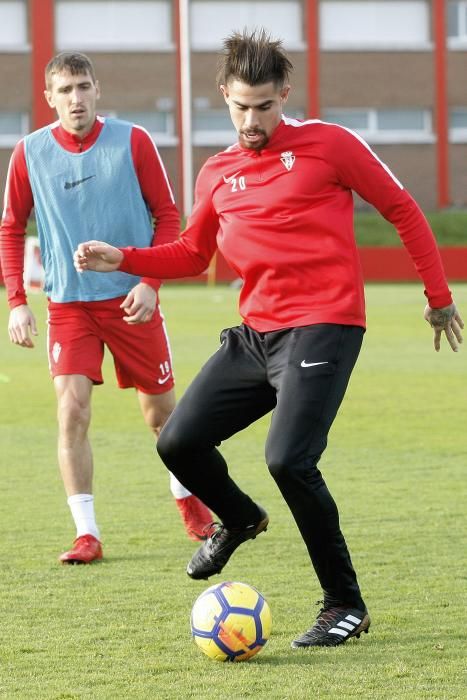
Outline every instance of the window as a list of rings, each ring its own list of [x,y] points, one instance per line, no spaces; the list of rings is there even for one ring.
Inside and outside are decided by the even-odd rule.
[[[360,108],[358,109],[328,109],[323,111],[323,119],[329,122],[336,123],[354,130],[367,140],[375,144],[396,143],[431,143],[435,140],[432,129],[432,118],[430,110],[416,109],[366,109]]]
[[[0,147],[13,147],[22,137],[28,133],[29,129],[29,119],[27,114],[19,112],[2,112],[0,114]]]
[[[431,127],[426,118],[428,113],[426,111],[417,109],[381,109],[376,112],[376,122],[378,130],[384,132],[392,131],[393,132],[399,132],[403,131],[410,132],[424,132],[429,131]]]
[[[0,0],[0,51],[25,51],[28,47],[27,24],[27,11],[26,0],[22,0],[6,1]]]
[[[467,143],[467,107],[460,107],[458,108],[453,108],[450,112],[450,141],[454,143]]]
[[[467,44],[467,0],[448,1],[448,36],[449,46],[452,48],[461,47],[465,48]]]
[[[158,147],[176,145],[178,141],[175,134],[175,127],[173,113],[161,111],[125,111],[114,110],[106,112],[106,116],[114,117],[131,122],[142,127],[148,131]]]
[[[323,0],[320,4],[320,35],[322,48],[336,50],[405,50],[409,49],[417,50],[430,48],[430,8],[427,0]]]
[[[232,123],[229,113],[227,109],[207,109],[193,112],[192,119],[193,145],[198,146],[216,146],[229,145],[235,143],[237,139],[237,135]]]
[[[288,49],[302,49],[304,45],[303,36],[302,3],[298,0],[194,0],[190,3],[191,13],[191,36],[192,48],[196,50],[217,50],[221,47],[223,39],[235,30],[242,31],[246,26],[250,31],[257,27],[264,27],[275,38],[281,38],[284,42],[284,46]]]
[[[325,110],[323,113],[323,120],[329,122],[339,124],[353,130],[363,132],[369,130],[370,114],[370,110],[334,109],[336,110]]]
[[[56,7],[55,35],[57,48],[61,50],[74,49],[98,51],[158,51],[172,49],[172,21],[170,0],[115,0],[91,1],[57,0]]]

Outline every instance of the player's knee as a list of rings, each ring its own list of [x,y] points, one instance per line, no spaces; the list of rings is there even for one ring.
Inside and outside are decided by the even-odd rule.
[[[174,408],[173,404],[169,406],[161,407],[161,408],[154,417],[151,428],[156,435],[159,436],[163,428],[172,414]]]
[[[297,460],[297,456],[291,453],[291,451],[286,445],[269,442],[266,447],[266,462],[270,473],[275,480],[279,482],[287,478],[294,464]]]
[[[320,455],[314,455],[303,458],[289,452],[276,452],[267,454],[266,459],[269,471],[271,475],[278,484],[297,480],[314,488],[321,486],[322,482],[321,474],[317,468]]]
[[[58,409],[58,416],[59,430],[62,437],[67,435],[82,434],[86,432],[89,426],[91,413],[89,404],[81,402],[78,400],[70,398],[60,402]]]
[[[175,406],[174,390],[166,394],[158,395],[150,395],[139,392],[139,397],[144,419],[146,424],[156,437],[158,438],[163,427],[170,416]]]
[[[274,457],[270,457],[267,463],[268,468],[271,475],[274,479],[278,483],[288,478],[288,476],[290,473],[290,465],[284,456],[284,458]]]
[[[147,423],[149,428],[153,433],[158,440],[162,430],[170,415],[170,413],[166,414],[159,414],[152,416],[150,421]]]
[[[183,458],[191,453],[191,442],[187,438],[187,433],[179,428],[175,421],[171,421],[164,426],[160,434],[157,444],[157,451],[164,463],[170,463]]]

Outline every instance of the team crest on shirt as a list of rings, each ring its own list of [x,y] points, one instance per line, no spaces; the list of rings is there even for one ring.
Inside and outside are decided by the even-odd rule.
[[[287,172],[291,170],[294,164],[295,160],[295,156],[292,151],[288,151],[281,153],[281,157],[280,159],[283,164],[287,170]]]
[[[52,349],[52,356],[55,362],[56,363],[57,363],[61,352],[62,347],[61,347],[60,343],[56,342],[55,342]]]

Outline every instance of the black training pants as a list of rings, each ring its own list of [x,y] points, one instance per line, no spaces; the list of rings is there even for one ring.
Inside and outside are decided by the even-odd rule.
[[[242,527],[256,521],[259,517],[256,505],[230,478],[225,461],[216,447],[223,441],[272,410],[272,418],[266,444],[266,460],[268,467],[291,511],[306,545],[327,601],[340,601],[361,608],[363,604],[348,550],[340,529],[337,507],[316,465],[326,445],[328,432],[339,408],[361,346],[364,331],[362,327],[331,324],[319,324],[265,333],[259,333],[244,325],[222,331],[220,348],[207,362],[187,390],[163,429],[158,442],[158,452],[169,470],[190,490],[212,509],[227,527]]]

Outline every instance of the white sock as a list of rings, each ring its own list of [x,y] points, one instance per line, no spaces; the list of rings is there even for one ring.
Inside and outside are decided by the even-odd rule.
[[[192,495],[190,491],[186,489],[174,475],[169,471],[170,477],[170,487],[172,495],[177,499],[182,499],[188,497]]]
[[[96,523],[94,509],[94,498],[92,494],[77,494],[70,496],[67,500],[77,531],[77,537],[87,534],[90,534],[100,540],[100,535],[98,527]]]

